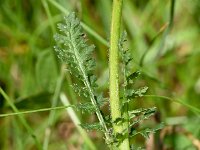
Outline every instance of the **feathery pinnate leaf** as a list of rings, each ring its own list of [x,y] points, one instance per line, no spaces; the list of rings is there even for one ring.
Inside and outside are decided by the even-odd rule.
[[[101,104],[102,102],[103,104],[103,98],[99,95],[96,94],[95,89],[97,86],[96,82],[96,78],[93,72],[95,66],[95,62],[93,58],[92,57],[92,53],[94,50],[95,46],[93,45],[88,45],[86,39],[81,35],[84,35],[83,32],[80,22],[78,18],[76,18],[75,13],[70,13],[69,15],[64,18],[66,23],[62,23],[58,24],[58,28],[60,32],[61,33],[57,33],[54,37],[57,42],[57,46],[54,47],[55,51],[57,52],[58,56],[63,62],[67,64],[68,69],[71,74],[76,77],[79,82],[75,84],[72,85],[73,88],[79,95],[91,100],[90,101],[91,103],[88,102],[84,104],[81,104],[77,105],[77,109],[79,109],[84,112],[93,112],[95,111],[99,121],[99,126],[102,126],[97,128],[102,128],[104,131],[107,140],[109,138],[107,132],[107,127],[104,121],[104,118],[100,110]],[[82,127],[86,128],[94,128],[97,126],[82,125]]]
[[[131,62],[133,59],[129,50],[128,49],[124,49],[124,43],[126,40],[126,33],[124,32],[122,36],[119,44],[121,60],[122,62],[123,68],[122,73],[123,71],[123,82],[124,80],[123,87],[123,91],[121,95],[122,103],[122,112],[123,110],[127,111],[128,104],[129,102],[137,97],[141,97],[147,92],[148,88],[149,87],[142,87],[138,89],[134,89],[133,87],[136,79],[140,74],[140,72],[138,71],[131,73],[130,70]],[[139,131],[135,129],[133,131],[133,126],[134,126],[143,122],[143,121],[148,119],[155,114],[156,110],[156,108],[155,107],[151,108],[141,108],[134,110],[128,111],[128,120],[127,120],[123,118],[118,118],[117,123],[122,122],[128,121],[130,130],[129,137],[132,137],[138,134],[140,134],[144,137],[146,138],[148,137],[150,133],[154,132],[159,129],[163,126],[158,126],[160,127],[156,128],[151,129],[147,128],[140,131]],[[128,133],[124,133],[122,136]],[[126,106],[126,110],[125,108]]]

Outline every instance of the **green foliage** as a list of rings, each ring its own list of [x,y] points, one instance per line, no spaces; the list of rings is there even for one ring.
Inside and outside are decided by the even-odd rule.
[[[63,19],[63,14],[68,14],[70,10],[76,10],[79,14],[82,20],[81,25],[96,46],[95,53],[98,57],[98,65],[100,69],[95,72],[98,74],[98,80],[101,86],[97,91],[104,90],[104,95],[108,95],[107,85],[108,87],[107,50],[109,47],[109,37],[112,1],[88,0],[89,1],[52,0],[32,1],[20,0],[16,1],[10,0],[1,0],[0,13],[0,86],[11,99],[20,112],[14,113],[4,98],[0,94],[0,130],[1,137],[0,140],[0,149],[4,150],[13,149],[37,149],[33,139],[31,141],[31,134],[27,132],[19,120],[17,116],[23,116],[34,131],[41,143],[47,138],[44,133],[50,133],[44,131],[45,125],[50,118],[49,111],[55,113],[54,121],[50,127],[53,132],[58,130],[59,123],[63,121],[63,116],[66,116],[65,106],[52,107],[51,103],[54,93],[66,92],[65,94],[73,105],[73,108],[80,107],[76,103],[76,99],[86,100],[90,98],[85,98],[80,92],[81,98],[75,96],[70,86],[71,82],[68,74],[61,86],[64,85],[61,92],[58,91],[55,83],[60,76],[60,65],[54,65],[55,61],[54,56],[52,36],[55,30],[55,24]],[[177,132],[171,132],[163,135],[163,139],[158,140],[160,132],[156,133],[154,145],[162,143],[164,147],[175,150],[184,149],[197,149],[190,139],[190,136],[185,135],[178,127],[181,127],[193,136],[196,140],[200,139],[199,99],[200,95],[199,81],[200,67],[200,43],[199,24],[200,10],[200,0],[194,0],[192,1],[184,0],[182,2],[176,1],[174,9],[174,18],[173,30],[169,31],[167,36],[163,36],[168,27],[167,22],[173,21],[170,14],[171,5],[174,0],[164,1],[149,1],[141,0],[134,1],[128,0],[124,0],[123,19],[123,28],[128,32],[128,44],[134,60],[129,63],[129,71],[128,75],[134,75],[141,72],[140,82],[135,77],[131,77],[132,86],[129,90],[134,89],[136,91],[141,84],[148,86],[148,94],[141,98],[137,95],[132,97],[128,100],[124,99],[123,103],[129,104],[129,116],[133,115],[131,121],[136,121],[138,117],[143,117],[142,113],[130,114],[134,109],[147,109],[152,106],[156,106],[159,116],[156,121],[162,120],[166,122],[166,126],[171,125]],[[68,138],[60,141],[60,135],[49,139],[48,150],[63,149],[70,149],[71,146],[75,145],[86,150],[93,148],[88,147],[85,136],[78,132],[72,132]],[[142,121],[131,128],[131,131],[138,132],[155,123],[155,119]],[[134,149],[146,149],[140,137],[139,133],[130,140],[130,144],[133,144]],[[103,139],[98,135],[97,140],[90,137],[94,145],[106,150],[106,146],[102,143]],[[97,111],[89,101],[89,108],[86,106],[76,109],[84,113],[95,113],[91,110]],[[110,115],[106,114],[104,118],[110,134],[112,135],[112,124]],[[80,117],[82,121],[94,119],[92,114],[86,114]],[[123,87],[122,80],[120,80],[120,100],[123,101]],[[73,74],[72,81],[82,87],[82,82],[77,81]],[[164,38],[165,42],[159,57],[160,45]],[[104,105],[102,112],[108,113],[107,105]],[[81,101],[80,105],[87,104],[85,101]],[[82,146],[78,141],[84,141]],[[119,123],[124,120],[118,118]],[[82,139],[77,141],[77,136]],[[42,4],[46,1],[46,6]],[[78,126],[75,130],[80,130]],[[184,14],[184,18],[180,16]],[[13,136],[9,136],[11,132]],[[137,72],[134,70],[141,70]]]
[[[119,44],[121,57],[122,62],[123,66],[123,71],[122,69],[123,75],[123,81],[124,79],[123,88],[123,93],[121,99],[123,100],[122,111],[122,113],[126,113],[123,111],[127,111],[128,104],[129,102],[137,97],[141,97],[147,92],[148,88],[149,87],[142,87],[138,89],[134,89],[134,82],[136,78],[140,75],[140,72],[138,71],[131,73],[130,72],[129,64],[130,66],[131,62],[133,59],[131,56],[130,52],[128,49],[124,49],[123,45],[126,40],[126,32],[124,32],[122,36]],[[144,121],[145,120],[150,119],[150,117],[154,115],[156,111],[156,108],[154,107],[152,108],[146,108],[148,109],[143,108],[139,108],[135,110],[129,110],[128,108],[128,120],[121,118],[117,121],[119,122],[120,121],[124,122],[128,121],[129,127],[129,133],[123,133],[125,134],[129,134],[129,137],[132,137],[138,134],[141,134],[143,137],[148,138],[149,133],[153,133],[163,127],[163,125],[160,125],[159,127],[151,129],[147,128],[142,130],[143,131],[138,131],[137,129],[133,128],[135,125],[140,123]]]
[[[95,107],[99,107],[98,106],[94,104],[98,104],[97,101],[95,94],[94,96],[94,91],[96,87],[96,77],[93,75],[92,70],[93,72],[95,66],[95,62],[91,55],[94,49],[94,45],[87,45],[86,40],[83,36],[83,32],[81,27],[80,25],[80,21],[75,17],[75,13],[72,13],[66,17],[65,18],[65,24],[58,24],[58,28],[62,34],[57,33],[54,37],[58,44],[59,45],[54,47],[56,52],[58,53],[58,57],[65,63],[67,64],[68,70],[72,75],[76,76],[80,83],[76,83],[72,85],[72,86],[75,91],[79,96],[83,96],[90,99]]]
[[[63,24],[58,24],[58,29],[59,29],[61,33],[60,34],[58,33],[54,36],[56,41],[57,41],[58,45],[54,47],[56,52],[58,53],[58,57],[65,63],[67,64],[68,70],[72,75],[76,77],[79,82],[75,84],[72,85],[74,89],[80,96],[84,96],[86,99],[90,99],[90,103],[88,102],[84,104],[80,104],[77,108],[82,110],[83,111],[93,112],[95,111],[100,123],[101,124],[99,124],[105,133],[107,141],[108,140],[107,129],[103,116],[100,110],[101,104],[103,104],[103,99],[102,95],[97,95],[95,91],[95,90],[97,86],[96,82],[96,78],[93,72],[95,66],[95,62],[93,58],[91,56],[94,49],[94,45],[88,45],[86,39],[82,36],[84,35],[80,23],[79,19],[75,17],[75,13],[71,13],[66,17],[65,18],[65,23]],[[85,124],[81,126],[88,129],[92,128],[94,128],[97,126],[90,125]]]
[[[164,126],[164,124],[162,123],[160,124],[154,128],[149,129],[151,128],[147,128],[137,131],[135,130],[131,131],[131,136],[130,137],[136,136],[138,134],[142,135],[143,137],[147,139],[148,138],[149,138],[150,133],[154,133],[159,130],[163,128]]]
[[[155,113],[156,109],[155,107],[146,109],[140,108],[136,110],[128,111],[128,103],[132,100],[137,97],[142,97],[147,91],[148,87],[142,87],[138,89],[134,89],[134,83],[135,79],[139,76],[140,72],[130,72],[130,64],[133,58],[131,56],[129,50],[124,50],[123,45],[126,40],[126,34],[123,35],[119,44],[121,57],[123,68],[123,91],[120,97],[122,100],[122,105],[121,109],[122,115],[126,111],[128,114],[128,118],[117,118],[113,123],[110,117],[105,117],[100,110],[101,106],[108,101],[103,98],[102,94],[98,95],[96,94],[95,90],[97,86],[96,81],[97,77],[93,75],[93,71],[95,66],[95,61],[91,56],[94,49],[94,45],[88,45],[86,39],[82,36],[84,35],[82,29],[80,25],[80,21],[75,17],[75,13],[70,13],[65,19],[65,24],[58,24],[58,29],[61,31],[54,36],[57,42],[57,46],[54,47],[56,52],[58,53],[58,57],[65,63],[67,64],[67,69],[72,75],[76,77],[79,82],[73,84],[72,86],[75,92],[80,96],[91,100],[91,102],[81,103],[75,106],[79,110],[83,112],[87,112],[91,113],[96,112],[99,121],[98,123],[84,124],[80,126],[87,130],[99,130],[104,132],[107,137],[107,143],[112,145],[112,146],[116,147],[125,139],[127,135],[130,137],[140,134],[147,138],[150,132],[155,132],[159,128],[153,129],[144,129],[140,131],[132,128],[136,124],[140,123],[145,120],[150,118]],[[112,131],[111,124],[122,124],[126,122],[128,122],[129,126],[129,130],[124,131],[123,133],[114,135],[112,132],[110,134],[108,131],[108,126],[110,127],[109,131]]]
[[[131,125],[134,125],[139,122],[145,120],[143,119],[147,119],[151,116],[156,112],[156,108],[154,107],[152,108],[146,108],[148,109],[141,108],[129,111],[129,115],[130,119],[132,119],[136,117],[137,117],[137,121],[136,121]]]

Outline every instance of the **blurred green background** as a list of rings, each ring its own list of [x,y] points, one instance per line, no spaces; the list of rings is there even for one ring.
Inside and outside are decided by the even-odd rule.
[[[198,112],[194,108],[184,106],[188,104],[200,109],[200,0],[183,0],[179,1],[171,0],[124,0],[123,15],[123,30],[127,30],[128,38],[127,46],[131,51],[134,58],[133,71],[140,70],[142,74],[138,80],[135,86],[145,85],[149,87],[148,95],[161,95],[180,100],[182,104],[156,97],[145,97],[133,102],[132,108],[155,106],[159,109],[154,121],[145,123],[151,126],[152,122],[158,123],[162,121],[166,123],[166,127],[154,136],[154,143],[147,139],[144,146],[144,140],[140,138],[133,139],[133,144],[137,146],[143,146],[150,147],[154,144],[154,149],[191,150],[200,149],[200,117]],[[70,85],[73,80],[68,73],[63,79],[63,72],[62,65],[54,53],[53,47],[55,43],[53,36],[56,31],[56,24],[62,21],[64,16],[69,12],[74,11],[84,24],[84,28],[90,43],[94,43],[96,47],[94,56],[97,61],[97,69],[96,73],[99,78],[100,89],[107,93],[108,81],[108,45],[106,41],[109,41],[112,1],[110,0],[0,0],[0,86],[6,92],[17,108],[21,111],[37,109],[50,107],[52,102],[59,98],[58,96],[61,91],[65,92],[71,103],[75,104],[81,99],[73,93]],[[70,115],[64,110],[58,110],[54,115],[52,121],[49,112],[35,113],[24,115],[24,117],[36,135],[40,143],[45,142],[45,132],[47,127],[50,126],[52,131],[50,138],[48,149],[53,150],[57,149],[61,150],[68,149],[72,150],[77,149],[90,149],[85,139],[70,119]],[[27,150],[37,149],[33,139],[16,116],[0,117],[0,150]],[[101,133],[93,132],[86,132],[97,149],[106,149]],[[2,96],[0,96],[0,113],[10,113],[11,109]],[[76,115],[84,122],[90,122],[96,120],[95,115],[82,114],[76,111]],[[92,33],[91,29],[100,35],[102,39]],[[173,1],[174,3],[174,14],[173,11]],[[62,105],[59,100],[58,105]]]

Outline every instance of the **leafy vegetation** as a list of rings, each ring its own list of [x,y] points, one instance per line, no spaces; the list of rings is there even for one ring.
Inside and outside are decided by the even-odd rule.
[[[121,9],[123,14],[118,16],[119,22],[114,21],[115,28],[119,25],[121,29],[116,32],[110,29],[112,9],[112,1],[95,0],[79,1],[50,0],[32,1],[18,0],[20,1],[2,0],[0,7],[0,109],[0,149],[4,150],[11,149],[62,149],[105,149],[117,147],[136,149],[200,149],[199,106],[199,37],[199,8],[200,4],[198,0],[191,2],[185,0],[181,2],[173,0],[167,1],[138,1],[125,0]],[[114,55],[111,53],[113,36],[115,36],[114,49],[117,47],[117,65],[116,64],[118,74],[114,80],[109,75],[109,68],[112,61],[109,57]],[[114,94],[114,102],[110,98],[113,88],[109,87],[111,80],[116,83]],[[117,104],[116,111],[112,111],[114,107],[111,102]],[[57,22],[64,22],[58,24],[58,34],[56,26]],[[57,54],[63,63],[57,60]],[[68,12],[75,11],[77,15]],[[63,16],[67,16],[63,21]],[[128,33],[123,33],[124,29]]]

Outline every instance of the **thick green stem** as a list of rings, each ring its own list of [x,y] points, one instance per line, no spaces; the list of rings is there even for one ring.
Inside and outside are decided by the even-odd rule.
[[[118,70],[119,64],[118,58],[119,48],[120,30],[121,25],[122,7],[123,0],[114,0],[113,2],[112,21],[111,25],[110,46],[109,60],[110,82],[109,88],[110,92],[110,103],[112,120],[113,122],[117,120],[115,119],[122,118],[121,105],[121,103],[119,97],[119,74]],[[124,130],[124,127],[122,123],[113,123],[114,134],[116,135],[118,134],[122,134]],[[129,141],[127,137],[126,139],[121,142],[119,146],[119,149],[122,150],[129,150]]]

